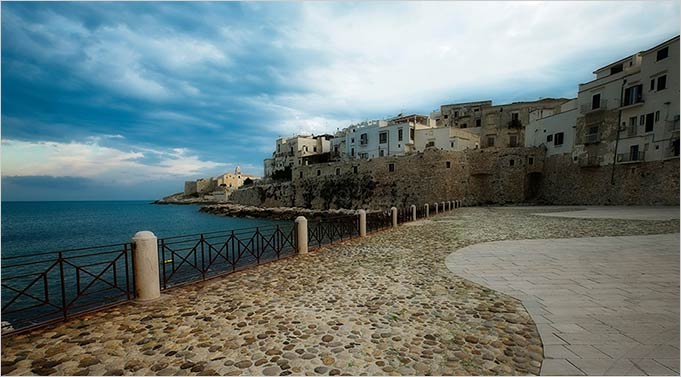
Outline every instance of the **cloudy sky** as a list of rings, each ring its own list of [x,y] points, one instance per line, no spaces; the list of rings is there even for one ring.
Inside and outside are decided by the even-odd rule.
[[[563,2],[341,3],[98,3],[80,2],[2,3],[2,200],[153,199],[182,190],[182,181],[230,171],[238,164],[247,172],[262,175],[262,160],[271,154],[276,137],[304,133],[331,132],[357,121],[387,117],[400,112],[427,113],[448,102],[489,99],[497,103],[546,97],[575,97],[578,83],[592,80],[592,70],[679,34],[679,2]]]

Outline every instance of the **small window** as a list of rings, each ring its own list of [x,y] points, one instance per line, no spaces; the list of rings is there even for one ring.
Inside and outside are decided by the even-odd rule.
[[[554,143],[555,146],[558,146],[563,144],[564,140],[564,133],[562,132],[555,134]]]
[[[655,90],[655,79],[652,79],[650,82],[650,89],[648,90],[653,91]]]
[[[643,132],[653,132],[654,128],[654,113],[647,113],[645,117],[645,131]]]
[[[341,168],[340,170],[340,168],[336,168],[335,173],[337,176],[340,175]]]
[[[467,123],[463,123],[461,127],[459,128],[467,128]]]
[[[448,115],[444,115],[444,119],[448,119]]]
[[[451,163],[450,161],[446,161],[446,167],[447,169],[451,168]]]
[[[516,147],[518,146],[517,137],[516,135],[510,135],[509,140],[509,146],[512,147]]]
[[[639,120],[639,124],[642,125],[646,124],[645,123],[645,115],[641,115]]]
[[[453,148],[454,148],[454,142],[452,142],[454,141],[450,142],[450,147]]]
[[[403,141],[403,129],[401,128],[399,129],[398,130],[398,141]]]
[[[355,143],[355,139],[353,138],[351,138],[351,143]],[[354,130],[353,131],[354,133]]]
[[[493,147],[494,145],[494,141],[495,143],[494,137],[488,137],[487,139],[487,143],[488,147]]]
[[[658,122],[659,120],[660,113],[661,112],[657,111],[655,113],[655,122]]]
[[[547,137],[546,141],[548,142],[552,142],[553,140],[553,135],[551,134],[552,135],[547,135]]]
[[[510,166],[514,166],[515,165],[515,161],[516,160],[512,159],[509,161],[510,165]]]
[[[410,128],[410,140],[414,140],[415,131],[414,128]]]
[[[317,172],[317,176],[320,176],[321,174],[321,170],[318,169]]]
[[[394,172],[395,170],[395,168],[394,163],[392,163],[388,164],[389,173],[390,172]]]
[[[315,147],[317,146],[313,147],[313,151],[316,152],[317,152],[317,147]]]
[[[529,165],[533,165],[534,159],[533,157],[529,157],[528,159],[528,163]]]
[[[476,127],[481,127],[481,119],[477,119],[475,120],[476,124]]]
[[[357,166],[353,166],[353,173],[356,173],[354,174],[358,173],[358,168]]]
[[[354,157],[355,156],[355,152],[354,148],[351,148],[351,156]]]
[[[664,59],[668,57],[668,47],[666,47],[657,51],[657,57],[656,61],[659,61]]]
[[[387,143],[388,135],[388,133],[386,132],[381,132],[379,135],[379,142],[380,144],[384,144]]]
[[[657,78],[657,91],[660,91],[666,89],[666,75],[663,75]]]
[[[379,157],[384,157],[384,150],[380,149],[382,150],[379,150]]]
[[[299,174],[299,177],[302,178],[303,178],[303,174],[302,170]]]
[[[455,118],[459,116],[459,114],[457,110],[456,112],[455,110],[454,115]]]

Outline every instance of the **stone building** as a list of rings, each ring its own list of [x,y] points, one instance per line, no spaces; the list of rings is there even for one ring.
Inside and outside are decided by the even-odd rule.
[[[238,165],[235,169],[234,173],[225,173],[219,176],[207,178],[201,178],[195,181],[185,181],[184,188],[184,195],[189,196],[204,195],[216,192],[224,193],[233,191],[243,186],[244,182],[249,178],[252,182],[261,178],[259,177],[243,173]]]
[[[658,45],[607,65],[594,71],[596,78],[588,83],[580,84],[578,96],[579,110],[576,127],[576,139],[573,157],[581,166],[588,167],[611,164],[621,164],[638,163],[644,161],[656,161],[679,157],[679,35]]]
[[[276,148],[272,155],[272,158],[264,159],[264,173],[267,178],[277,171],[282,171],[287,168],[291,169],[295,166],[299,166],[312,161],[321,160],[330,158],[332,135],[325,135],[313,136],[300,135],[287,138],[280,138],[276,140]]]

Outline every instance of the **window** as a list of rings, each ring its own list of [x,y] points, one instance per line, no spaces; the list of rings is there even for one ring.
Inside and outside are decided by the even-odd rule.
[[[451,168],[451,163],[450,161],[446,161],[446,167],[447,169]]]
[[[303,148],[306,153],[308,151],[308,147],[306,146],[303,147]]]
[[[355,143],[355,139],[353,138],[351,138],[351,143],[355,144],[353,143]]]
[[[475,121],[476,127],[481,127],[481,119],[476,119]]]
[[[458,111],[455,111],[454,113],[454,117],[457,118],[459,115]]]
[[[513,112],[511,115],[511,120],[514,121],[518,121],[519,117],[519,113],[517,112]]]
[[[488,137],[487,139],[487,143],[488,147],[493,147],[494,145],[494,141],[495,143],[494,137]]]
[[[398,141],[403,141],[403,129],[401,128],[399,129],[398,130]]]
[[[664,59],[668,57],[668,47],[666,47],[657,51],[657,57],[656,61],[659,61]]]
[[[380,149],[382,150],[379,150],[379,157],[383,157],[384,155],[384,150]]]
[[[453,148],[454,148],[454,142],[452,142],[454,141],[450,142],[450,147]]]
[[[610,68],[610,74],[613,74],[618,73],[623,71],[623,64],[619,64],[614,66]]]
[[[340,170],[340,168],[336,168],[335,173],[337,176],[340,175],[341,168]]]
[[[584,143],[587,144],[592,143],[596,143],[600,141],[599,134],[599,127],[597,126],[592,126],[587,129],[587,134],[586,132]]]
[[[657,91],[663,90],[666,89],[666,75],[663,75],[657,78]]]
[[[410,128],[410,140],[414,140],[414,138],[415,130],[412,128]]]
[[[592,96],[592,110],[598,109],[601,107],[600,98],[600,94],[596,94]]]
[[[302,180],[303,176],[303,174],[302,170],[299,174],[299,176]]]
[[[558,146],[563,144],[564,142],[564,133],[562,132],[555,134],[554,143],[555,146]]]
[[[355,156],[355,152],[354,148],[351,148],[351,156],[354,157]]]
[[[528,163],[529,165],[533,165],[534,159],[533,157],[529,157],[528,159]]]
[[[434,143],[435,145],[434,141],[430,141],[426,144],[426,148],[430,147],[434,147]]]
[[[459,128],[467,128],[467,123],[463,123],[461,127]]]
[[[624,106],[630,105],[638,103],[643,102],[642,93],[642,83],[625,89],[624,98]]]
[[[655,88],[655,79],[652,79],[650,82],[650,91],[653,91]]]
[[[510,166],[514,166],[515,162],[514,158],[513,160],[512,158],[509,162]]]
[[[517,136],[515,135],[510,135],[509,140],[509,146],[512,147],[517,147],[518,143],[517,140]]]
[[[353,166],[353,173],[357,174],[358,172],[358,168],[357,166]]]
[[[379,133],[379,142],[380,144],[384,144],[387,143],[388,133],[386,132],[383,132]]]
[[[644,125],[645,123],[645,115],[641,115],[640,118],[639,123],[640,125]]]
[[[368,143],[368,137],[367,133],[364,133],[360,135],[360,145],[367,145]]]
[[[281,145],[277,145],[277,152],[280,152],[281,148]]]
[[[444,119],[448,119],[448,115],[444,115]]]
[[[313,147],[313,152],[317,152],[317,147],[315,147],[317,146]]]
[[[321,174],[321,170],[318,169],[317,172],[317,176],[320,176]]]
[[[645,117],[645,132],[652,132],[654,127],[654,113],[647,113]]]
[[[655,113],[655,122],[658,122],[659,120],[660,113],[661,112],[657,111]]]
[[[545,141],[549,142],[552,142],[553,140],[553,134],[549,135],[547,135],[547,140]]]
[[[636,127],[637,123],[637,117],[635,116],[629,118],[629,127]]]
[[[388,163],[388,168],[389,172],[394,172],[395,170],[395,168],[394,163],[390,163],[389,165]]]
[[[635,161],[639,160],[639,146],[637,145],[633,145],[631,146],[630,147],[630,161]]]

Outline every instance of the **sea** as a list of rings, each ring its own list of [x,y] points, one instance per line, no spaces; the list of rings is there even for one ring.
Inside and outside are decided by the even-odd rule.
[[[153,204],[149,201],[43,201],[39,202],[2,202],[0,230],[1,234],[0,245],[2,258],[67,249],[130,242],[136,231],[151,231],[159,238],[163,238],[181,235],[203,233],[271,225],[285,222],[275,220],[225,217],[199,212],[200,205],[161,205]]]

